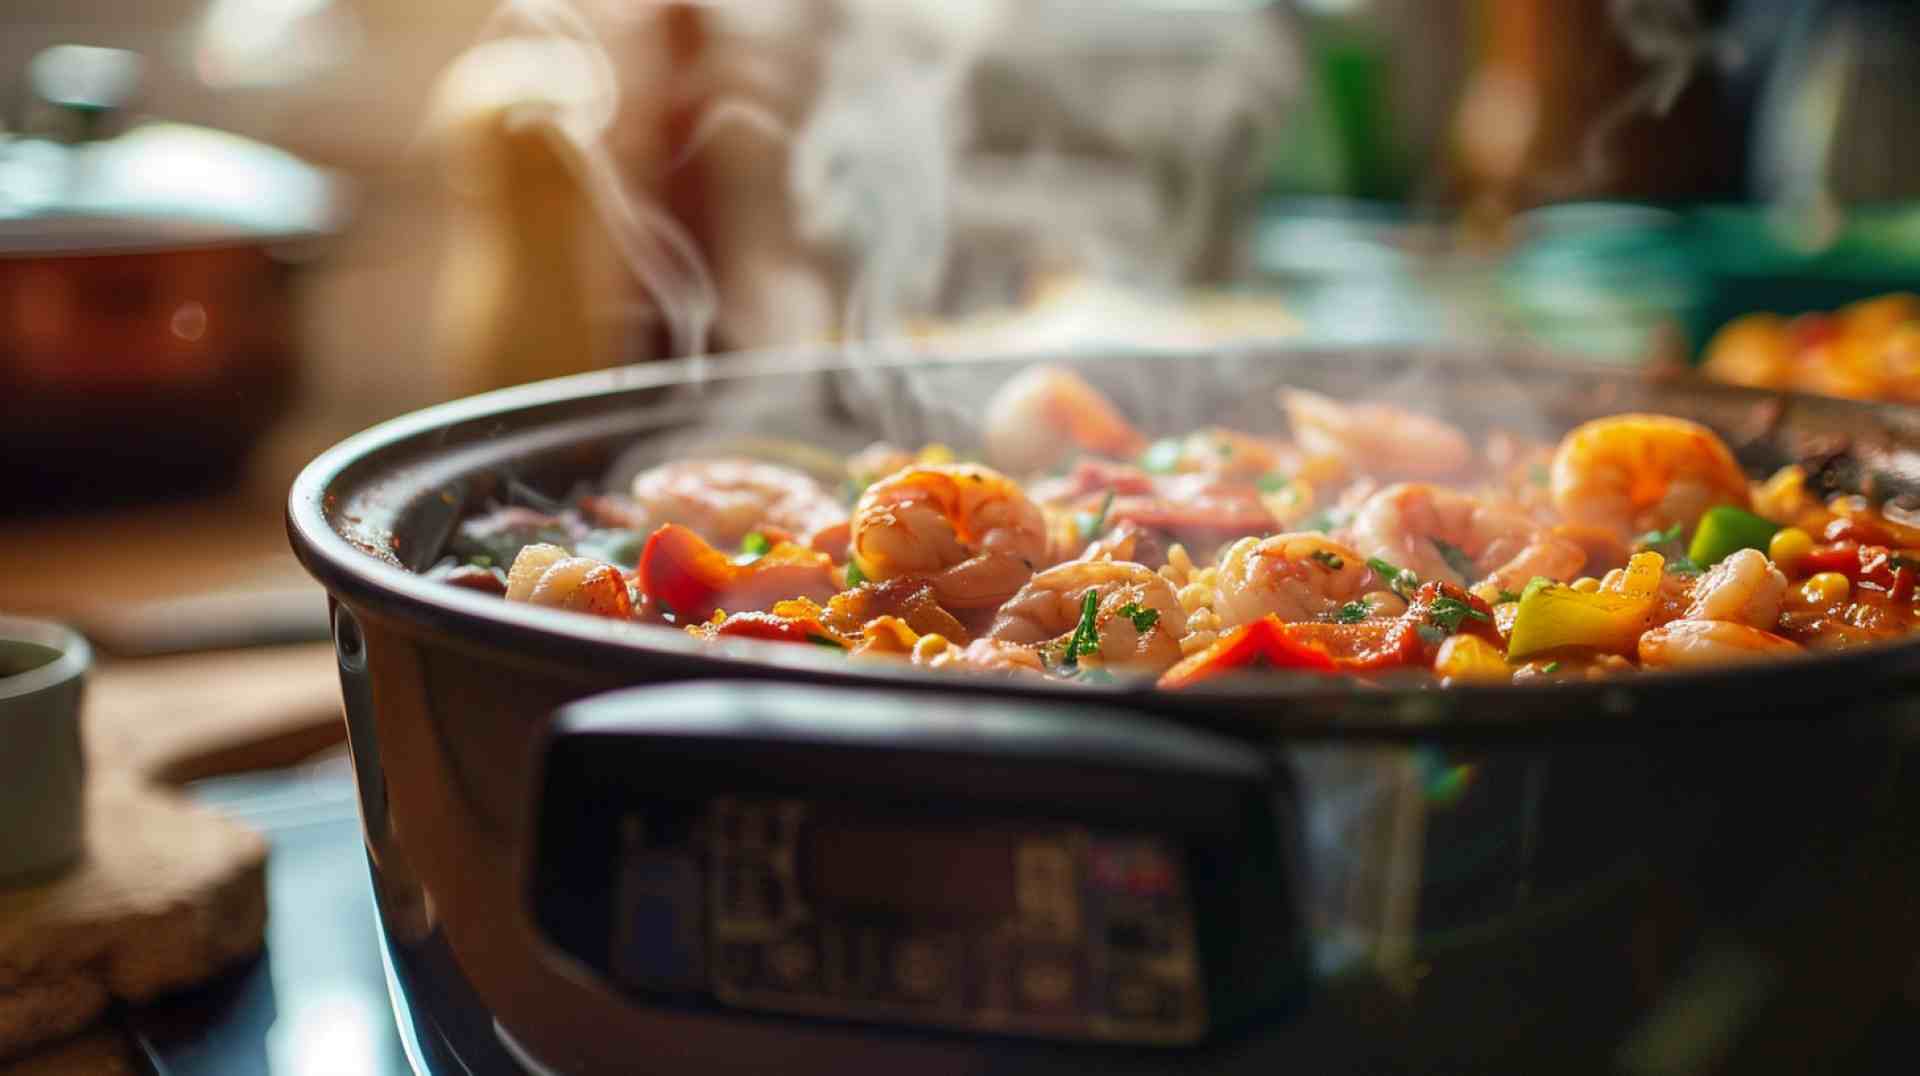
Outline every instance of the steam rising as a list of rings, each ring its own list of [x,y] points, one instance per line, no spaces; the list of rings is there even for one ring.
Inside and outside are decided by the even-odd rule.
[[[675,354],[704,354],[717,324],[746,323],[726,343],[758,347],[833,334],[846,345],[900,345],[920,319],[1022,304],[1032,297],[1034,273],[1059,270],[1168,288],[1221,269],[1226,220],[1265,162],[1261,152],[1296,86],[1298,66],[1282,27],[1256,9],[1226,19],[1141,6],[1120,11],[1068,0],[950,4],[923,0],[800,0],[787,4],[504,0],[483,37],[544,40],[568,46],[553,83],[581,82],[581,89],[525,112],[564,140],[613,246],[669,329]],[[659,200],[662,181],[703,162],[722,178],[693,181],[722,234],[694,233]],[[688,130],[640,169],[632,153],[662,98],[698,107]],[[690,24],[700,39],[689,54],[659,59],[660,41]],[[805,313],[810,292],[820,292],[826,323]]]
[[[546,37],[571,48],[543,55],[575,61],[579,67],[550,74],[558,81],[579,80],[578,91],[519,114],[521,122],[544,122],[573,148],[581,182],[604,221],[606,233],[624,263],[653,300],[666,323],[675,353],[698,354],[706,352],[718,307],[716,291],[698,247],[682,226],[637,188],[610,150],[609,136],[620,113],[622,88],[616,66],[606,47],[603,29],[571,0],[505,0],[483,32],[483,38]]]
[[[1596,120],[1583,145],[1582,166],[1588,183],[1602,181],[1612,172],[1607,142],[1626,124],[1639,115],[1666,116],[1702,66],[1737,66],[1744,58],[1744,50],[1736,36],[1715,32],[1701,15],[1696,0],[1610,0],[1609,12],[1612,23],[1634,57],[1649,67],[1645,76]]]

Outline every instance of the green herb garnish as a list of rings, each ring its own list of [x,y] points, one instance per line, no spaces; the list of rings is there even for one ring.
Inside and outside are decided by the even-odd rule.
[[[1553,660],[1541,667],[1542,674],[1551,674],[1558,671],[1562,663],[1558,660]]]
[[[1683,524],[1677,523],[1665,530],[1651,530],[1636,537],[1633,541],[1634,547],[1639,550],[1643,550],[1666,544],[1680,541],[1683,531]]]
[[[1700,575],[1704,569],[1684,554],[1677,554],[1666,559],[1663,566],[1666,573],[1680,575]]]
[[[1550,483],[1550,472],[1546,465],[1535,463],[1529,469],[1530,480],[1536,485],[1545,486]]]
[[[845,649],[840,643],[829,637],[816,633],[809,632],[806,637],[806,641],[813,644],[838,650]]]
[[[1080,618],[1066,643],[1061,663],[1065,668],[1076,668],[1081,655],[1097,653],[1100,645],[1096,622],[1099,599],[1098,593],[1090,588],[1083,599]]]
[[[1907,569],[1912,570],[1920,570],[1920,561],[1898,554],[1894,554],[1889,557],[1888,564],[1891,570]]]
[[[1423,641],[1430,645],[1439,645],[1447,638],[1449,633],[1445,630],[1436,626],[1423,623],[1416,626],[1416,632]]]
[[[1309,554],[1310,559],[1320,564],[1330,571],[1340,571],[1344,566],[1344,560],[1336,554],[1326,550],[1317,550]]]
[[[1292,479],[1287,475],[1276,473],[1268,473],[1259,477],[1256,482],[1257,488],[1264,493],[1279,493],[1292,485]]]
[[[756,559],[768,553],[772,547],[768,538],[761,532],[753,531],[743,536],[740,545],[740,549],[743,556]]]
[[[1160,617],[1158,610],[1143,607],[1131,601],[1117,609],[1117,615],[1130,620],[1137,632],[1144,633],[1152,628],[1158,621]]]
[[[1464,580],[1469,581],[1475,579],[1475,566],[1473,560],[1461,548],[1440,539],[1431,539],[1432,543],[1453,572]]]
[[[477,554],[470,557],[467,562],[471,566],[482,568],[489,568],[493,566],[494,562],[493,558],[486,554]]]
[[[1177,470],[1182,454],[1182,445],[1178,439],[1164,439],[1152,443],[1139,457],[1138,464],[1145,470],[1156,473],[1170,473]]]
[[[1372,614],[1372,608],[1368,603],[1361,601],[1352,601],[1341,605],[1334,615],[1334,621],[1343,624],[1359,623],[1369,618]]]
[[[850,554],[847,563],[845,573],[845,581],[848,589],[853,589],[865,584],[867,580],[860,568],[856,559]]]
[[[1433,600],[1428,609],[1428,621],[1450,634],[1458,631],[1463,621],[1470,618],[1485,621],[1490,619],[1487,613],[1480,611],[1464,600],[1447,596],[1441,596]]]
[[[1505,589],[1501,589],[1498,593],[1496,604],[1505,604],[1518,602],[1521,598],[1521,594]]]
[[[1379,575],[1390,591],[1405,599],[1410,597],[1412,592],[1418,588],[1419,580],[1416,574],[1377,557],[1370,557],[1366,562],[1369,568]]]
[[[1115,498],[1114,491],[1108,490],[1097,513],[1076,513],[1075,518],[1077,528],[1082,540],[1090,542],[1100,535],[1106,528],[1107,518]]]

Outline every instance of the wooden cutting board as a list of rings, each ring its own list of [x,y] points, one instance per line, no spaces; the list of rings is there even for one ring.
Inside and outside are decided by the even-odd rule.
[[[101,1053],[82,1040],[24,1059],[21,1053],[63,1039],[97,1020],[113,1000],[140,1002],[207,980],[259,953],[264,938],[266,843],[258,834],[184,798],[173,787],[196,778],[292,764],[338,742],[343,732],[333,650],[328,643],[103,664],[89,680],[83,726],[89,762],[87,859],[66,875],[37,886],[0,890],[0,1059],[0,1076],[101,1071]],[[76,1060],[63,1068],[63,1052]]]

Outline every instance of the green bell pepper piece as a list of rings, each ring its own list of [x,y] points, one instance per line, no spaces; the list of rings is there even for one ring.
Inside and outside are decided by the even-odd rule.
[[[1779,525],[1744,510],[1730,506],[1718,506],[1704,513],[1688,548],[1688,558],[1703,568],[1715,564],[1741,549],[1754,548],[1764,552],[1774,534],[1781,529]]]

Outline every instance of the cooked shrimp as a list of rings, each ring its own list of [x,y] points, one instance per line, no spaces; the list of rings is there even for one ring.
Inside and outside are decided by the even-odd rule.
[[[1519,589],[1535,576],[1567,581],[1585,565],[1587,554],[1577,542],[1559,537],[1521,512],[1489,504],[1469,494],[1426,483],[1402,483],[1382,489],[1364,503],[1349,529],[1353,544],[1367,556],[1383,559],[1424,579],[1447,581],[1463,585],[1484,581],[1497,589]]]
[[[995,639],[977,639],[963,647],[936,634],[921,636],[910,650],[911,663],[929,668],[961,670],[976,673],[995,673],[1003,675],[1044,674],[1047,669],[1039,654],[1031,648]]]
[[[1688,620],[1707,620],[1736,623],[1763,630],[1773,628],[1779,620],[1788,584],[1784,574],[1772,565],[1765,555],[1754,549],[1743,549],[1727,557],[1701,577],[1695,585],[1691,603],[1685,615]]]
[[[1322,619],[1345,603],[1361,597],[1371,576],[1363,554],[1318,532],[1279,534],[1265,539],[1249,537],[1234,542],[1223,555],[1215,584],[1214,610],[1223,629],[1245,624],[1272,613],[1289,622]]]
[[[1299,449],[1307,455],[1340,457],[1358,472],[1416,477],[1439,477],[1463,470],[1474,459],[1471,444],[1463,431],[1439,419],[1385,404],[1349,404],[1315,393],[1298,390],[1282,390],[1280,397]]]
[[[1099,654],[1104,665],[1146,665],[1159,672],[1177,662],[1182,654],[1180,642],[1186,615],[1170,582],[1143,564],[1121,561],[1072,561],[1037,573],[1000,611],[987,637],[1008,642],[1030,644],[1061,640],[1076,630],[1088,592],[1098,593],[1095,624],[1099,639]]]
[[[986,406],[984,437],[989,459],[996,465],[1015,472],[1039,471],[1060,462],[1077,449],[1117,458],[1133,458],[1143,450],[1147,442],[1103,395],[1074,371],[1055,366],[1035,366],[1004,383]]]
[[[1649,668],[1690,668],[1783,657],[1801,652],[1801,645],[1774,634],[1736,622],[1713,620],[1681,619],[1644,633],[1639,639],[1638,652],[1642,665]]]
[[[853,511],[852,552],[864,576],[877,581],[907,575],[925,577],[949,610],[994,608],[1018,590],[1043,563],[1049,547],[1044,515],[1013,481],[996,471],[976,464],[917,465],[897,472],[867,487]]]
[[[662,464],[635,476],[631,497],[647,515],[649,529],[673,522],[687,527],[718,546],[731,547],[757,528],[771,527],[793,535],[803,544],[808,544],[813,534],[846,522],[846,507],[814,478],[788,467],[746,459],[689,459]]]
[[[1727,445],[1707,427],[1683,419],[1649,414],[1627,414],[1589,421],[1565,435],[1555,453],[1551,468],[1551,488],[1555,506],[1572,521],[1612,526],[1627,533],[1666,529],[1679,522],[1691,526],[1707,509],[1720,505],[1748,506],[1749,499],[1747,478]]]
[[[549,544],[535,544],[522,547],[509,572],[507,600],[570,610],[619,619],[631,618],[634,608],[624,579],[618,568],[590,558],[572,556],[560,547]]]

